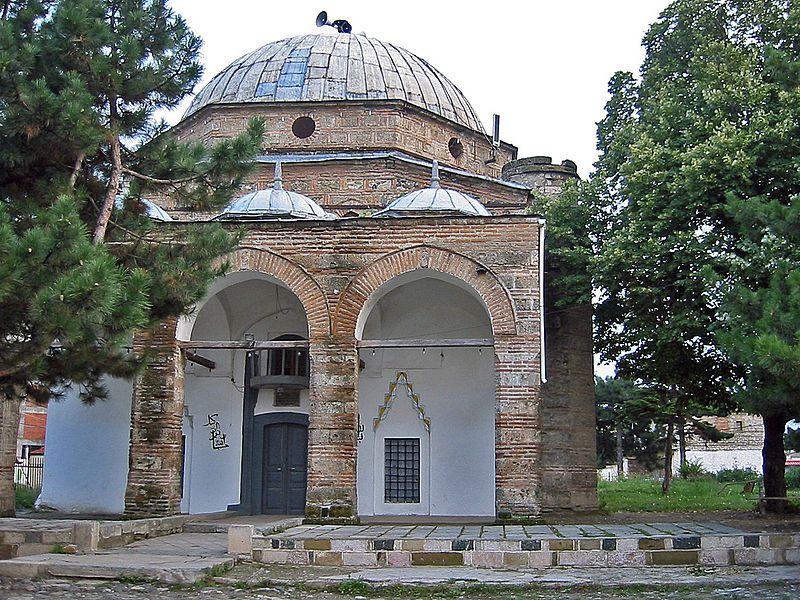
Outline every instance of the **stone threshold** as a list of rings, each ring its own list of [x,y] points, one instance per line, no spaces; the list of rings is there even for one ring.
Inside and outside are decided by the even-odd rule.
[[[580,537],[544,537],[537,539],[489,539],[458,537],[435,537],[395,539],[380,537],[337,538],[333,537],[292,535],[292,529],[277,536],[258,535],[249,525],[229,528],[228,552],[264,564],[380,567],[439,566],[464,566],[512,569],[542,568],[556,566],[623,567],[692,565],[711,566],[741,565],[746,566],[800,564],[800,534],[769,534],[747,533],[712,535],[609,537],[596,538]]]

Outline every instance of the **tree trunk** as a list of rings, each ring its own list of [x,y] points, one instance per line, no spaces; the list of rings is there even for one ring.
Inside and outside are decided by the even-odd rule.
[[[685,423],[683,419],[681,419],[678,424],[679,461],[681,477],[685,479],[687,475],[685,467],[687,463],[686,452],[686,440]]]
[[[21,400],[15,397],[0,396],[0,517],[15,517],[16,497],[14,483],[14,467],[17,455],[17,443],[20,415],[20,408]]]
[[[674,422],[672,418],[668,420],[667,433],[665,443],[664,472],[664,476],[662,484],[662,493],[667,494],[669,493],[672,479],[673,457]]]
[[[762,415],[764,425],[764,444],[762,452],[764,483],[764,497],[786,497],[785,466],[784,432],[788,416],[784,413],[776,413],[778,414]],[[787,505],[786,500],[765,500],[762,508],[768,513],[782,513],[786,511]]]
[[[112,166],[103,203],[100,210],[93,233],[93,241],[96,245],[102,243],[105,237],[108,224],[110,220],[120,185],[121,169],[121,154],[120,141],[118,136],[114,135],[111,141],[111,150]]]
[[[618,480],[624,478],[624,462],[623,439],[622,424],[617,421],[616,428],[616,456],[617,474]]]

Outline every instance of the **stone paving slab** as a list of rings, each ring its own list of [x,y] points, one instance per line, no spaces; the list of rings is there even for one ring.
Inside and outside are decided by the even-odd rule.
[[[228,569],[234,566],[235,561],[233,557],[210,557],[140,554],[134,558],[123,553],[113,554],[75,555],[46,554],[0,561],[0,576],[16,578],[51,577],[66,577],[116,579],[124,577],[132,577],[152,579],[167,583],[194,583],[208,576],[216,568]]]
[[[236,558],[227,555],[227,535],[221,534],[180,533],[168,536],[142,540],[121,548],[84,555],[43,554],[0,561],[0,576],[20,578],[41,577],[116,578],[130,576],[155,579],[165,583],[194,583],[204,578],[215,568],[231,568]]]

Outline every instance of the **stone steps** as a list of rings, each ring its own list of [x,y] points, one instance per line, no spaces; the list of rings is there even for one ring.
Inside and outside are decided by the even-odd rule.
[[[302,538],[253,534],[248,548],[245,530],[237,535],[231,530],[229,534],[229,552],[247,556],[255,561],[268,564],[381,567],[434,566],[463,566],[516,569],[564,566],[622,567],[672,565],[700,565],[704,566],[800,564],[800,534],[755,534],[696,536],[656,536],[625,538],[477,539],[458,538],[454,539],[358,539]]]

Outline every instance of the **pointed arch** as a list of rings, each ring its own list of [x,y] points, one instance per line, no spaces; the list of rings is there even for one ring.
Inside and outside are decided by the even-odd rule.
[[[262,273],[273,277],[280,281],[297,296],[304,308],[308,323],[310,339],[320,339],[328,336],[331,330],[328,303],[322,288],[315,279],[300,266],[293,262],[270,251],[254,247],[244,246],[229,254],[221,260],[227,261],[230,266],[230,272],[245,271],[252,271]]]
[[[421,245],[387,254],[366,267],[350,282],[341,295],[336,307],[332,326],[334,335],[355,336],[359,316],[370,297],[384,284],[396,277],[417,270],[426,269],[452,276],[465,283],[476,292],[483,302],[491,318],[493,334],[516,334],[516,321],[512,301],[506,288],[489,268],[464,255],[432,246]]]

